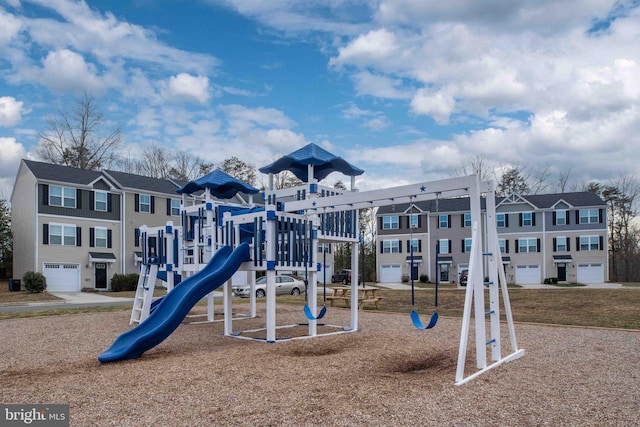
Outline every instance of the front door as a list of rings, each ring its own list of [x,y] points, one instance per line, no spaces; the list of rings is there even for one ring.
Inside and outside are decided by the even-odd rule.
[[[95,289],[107,289],[107,270],[106,263],[95,263]]]
[[[441,283],[445,282],[449,282],[449,264],[441,264],[439,265],[440,275],[440,281]]]
[[[558,263],[557,266],[557,277],[559,282],[565,282],[566,280],[566,274],[567,272],[566,263]]]
[[[419,267],[417,264],[414,264],[411,269],[411,279],[413,280],[417,280],[419,279],[418,275]]]

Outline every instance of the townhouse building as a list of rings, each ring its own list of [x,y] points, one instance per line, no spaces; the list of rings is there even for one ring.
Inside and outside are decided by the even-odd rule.
[[[141,255],[137,231],[141,225],[162,226],[168,221],[180,222],[180,196],[175,192],[183,183],[165,179],[157,179],[115,171],[91,171],[22,159],[11,196],[12,216],[12,230],[14,238],[14,277],[20,278],[28,271],[42,272],[47,279],[47,290],[52,291],[79,291],[83,288],[108,289],[111,277],[117,273],[129,273],[138,271],[137,263]]]
[[[608,234],[605,202],[593,192],[578,192],[540,195],[513,195],[496,199],[496,224],[505,273],[509,283],[524,284],[542,283],[546,279],[562,282],[601,283],[608,279]],[[472,225],[468,198],[456,198],[412,204],[403,204],[380,207],[377,213],[378,230],[376,239],[378,248],[377,273],[380,282],[397,282],[413,277],[416,281],[424,274],[433,282],[437,273],[440,282],[458,284],[462,273],[468,269],[471,244]],[[486,230],[486,217],[482,200],[482,230]]]

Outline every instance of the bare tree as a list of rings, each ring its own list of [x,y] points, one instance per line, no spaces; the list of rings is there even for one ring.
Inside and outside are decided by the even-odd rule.
[[[489,180],[494,176],[493,171],[488,162],[486,158],[482,155],[476,154],[461,165],[459,169],[454,170],[451,176],[456,177],[472,175],[474,174],[477,175],[480,180]]]
[[[255,165],[242,161],[234,156],[222,161],[218,166],[219,169],[228,174],[248,184],[253,185],[256,183],[256,169]]]
[[[117,128],[105,134],[100,133],[103,117],[92,97],[85,93],[84,98],[78,102],[74,111],[68,112],[58,107],[57,116],[46,119],[49,126],[49,132],[40,134],[40,143],[37,150],[40,157],[46,162],[90,170],[96,170],[110,166],[115,159],[115,148],[121,144],[121,130]]]
[[[137,163],[136,168],[138,174],[155,178],[168,178],[170,174],[172,160],[173,154],[169,152],[164,148],[152,143],[151,145],[144,147],[141,158]]]
[[[567,169],[561,169],[559,173],[558,182],[557,184],[558,188],[558,192],[562,193],[566,193],[567,187],[569,180],[573,167],[571,166]]]
[[[214,165],[205,161],[198,156],[195,156],[183,151],[179,151],[173,155],[172,167],[170,169],[170,178],[187,181],[195,179],[208,173],[212,170]]]

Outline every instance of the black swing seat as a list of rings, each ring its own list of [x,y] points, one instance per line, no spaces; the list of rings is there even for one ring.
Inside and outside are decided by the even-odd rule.
[[[325,316],[327,309],[326,305],[322,307],[317,317],[314,316],[309,306],[305,304],[304,308],[304,312],[306,316],[309,320],[317,320],[321,319]]]
[[[421,320],[420,319],[419,315],[416,310],[412,310],[411,313],[411,318],[413,323],[416,328],[420,330],[424,330],[433,328],[436,324],[439,316],[437,312],[433,313],[429,322],[427,326],[424,326]]]

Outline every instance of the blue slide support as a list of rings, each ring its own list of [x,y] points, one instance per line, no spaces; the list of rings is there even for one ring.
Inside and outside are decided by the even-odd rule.
[[[205,296],[216,289],[232,277],[243,262],[250,260],[250,249],[248,243],[243,243],[234,250],[229,246],[224,246],[217,251],[206,266],[199,272],[184,280],[164,297],[151,316],[134,328],[120,335],[109,348],[99,355],[98,360],[103,363],[138,358],[146,351],[161,343],[180,325],[193,306]]]

